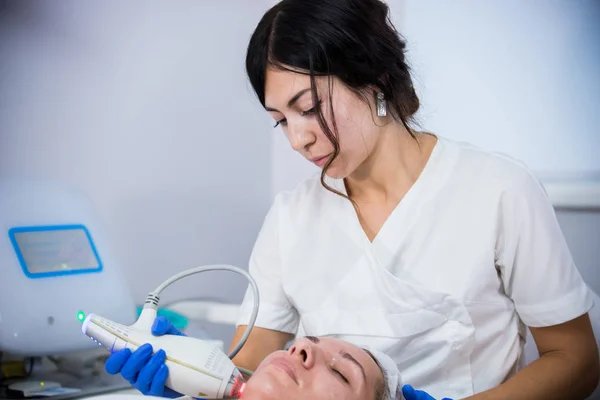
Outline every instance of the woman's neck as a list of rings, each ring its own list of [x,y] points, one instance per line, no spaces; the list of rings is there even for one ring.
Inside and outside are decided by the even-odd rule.
[[[390,124],[389,128],[383,131],[376,146],[367,160],[344,181],[350,198],[357,202],[397,204],[401,200],[418,178],[426,165],[437,140],[434,135],[415,132],[416,139],[412,137],[402,125]]]

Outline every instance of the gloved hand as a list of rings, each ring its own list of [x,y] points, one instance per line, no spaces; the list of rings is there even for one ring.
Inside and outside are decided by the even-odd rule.
[[[420,390],[416,390],[410,385],[404,385],[402,388],[402,393],[406,400],[434,400],[436,399],[424,391]],[[444,398],[441,400],[453,400],[448,398]]]
[[[165,387],[165,383],[168,375],[168,367],[164,364],[166,357],[166,353],[161,349],[157,351],[152,355],[153,350],[151,345],[146,343],[133,352],[128,348],[117,351],[111,354],[105,363],[105,370],[110,374],[114,375],[119,373],[137,389],[145,395],[174,398],[183,395]],[[159,336],[166,334],[186,336],[178,330],[168,321],[166,317],[161,316],[156,318],[152,326],[152,335]]]

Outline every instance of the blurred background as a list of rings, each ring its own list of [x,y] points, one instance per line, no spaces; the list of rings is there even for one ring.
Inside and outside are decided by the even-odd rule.
[[[136,303],[142,303],[147,293],[173,273],[201,264],[227,263],[246,268],[252,246],[275,193],[288,189],[317,171],[292,151],[280,130],[275,128],[255,97],[245,75],[244,60],[248,38],[262,15],[275,1],[259,0],[97,1],[53,0],[0,1],[0,177],[58,179],[75,185],[93,199]],[[544,181],[581,272],[595,292],[600,292],[600,51],[600,2],[595,0],[535,0],[475,1],[389,0],[393,22],[408,41],[409,57],[422,107],[418,117],[422,128],[449,138],[468,141],[487,149],[503,152],[526,162]],[[200,297],[239,304],[246,286],[245,279],[224,273],[211,273],[184,280],[164,293],[165,302]],[[233,330],[223,330],[219,335],[228,343]]]

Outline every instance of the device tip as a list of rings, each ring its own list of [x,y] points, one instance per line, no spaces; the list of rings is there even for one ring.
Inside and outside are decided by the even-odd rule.
[[[90,313],[85,319],[82,324],[82,325],[81,329],[83,334],[86,335],[87,333],[87,329],[92,317],[95,315],[92,313]]]
[[[246,386],[246,383],[240,374],[235,379],[234,383],[232,384],[230,392],[229,397],[235,399],[239,399],[241,396]]]

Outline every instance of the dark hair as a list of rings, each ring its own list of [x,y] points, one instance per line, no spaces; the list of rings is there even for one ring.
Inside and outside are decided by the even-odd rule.
[[[258,24],[249,42],[246,59],[246,68],[249,79],[263,107],[265,106],[265,80],[267,68],[276,68],[309,74],[311,81],[311,88],[316,117],[323,131],[334,147],[333,155],[321,172],[321,182],[325,188],[344,196],[324,183],[325,172],[339,153],[340,148],[334,114],[330,96],[332,130],[328,127],[319,107],[315,76],[335,76],[349,88],[368,101],[375,93],[369,93],[369,88],[377,87],[384,94],[388,111],[394,119],[402,123],[409,133],[415,137],[410,125],[419,107],[419,101],[412,84],[409,68],[405,60],[405,44],[390,20],[388,6],[380,0],[282,0],[266,12]],[[329,79],[329,90],[331,95],[332,83]]]

